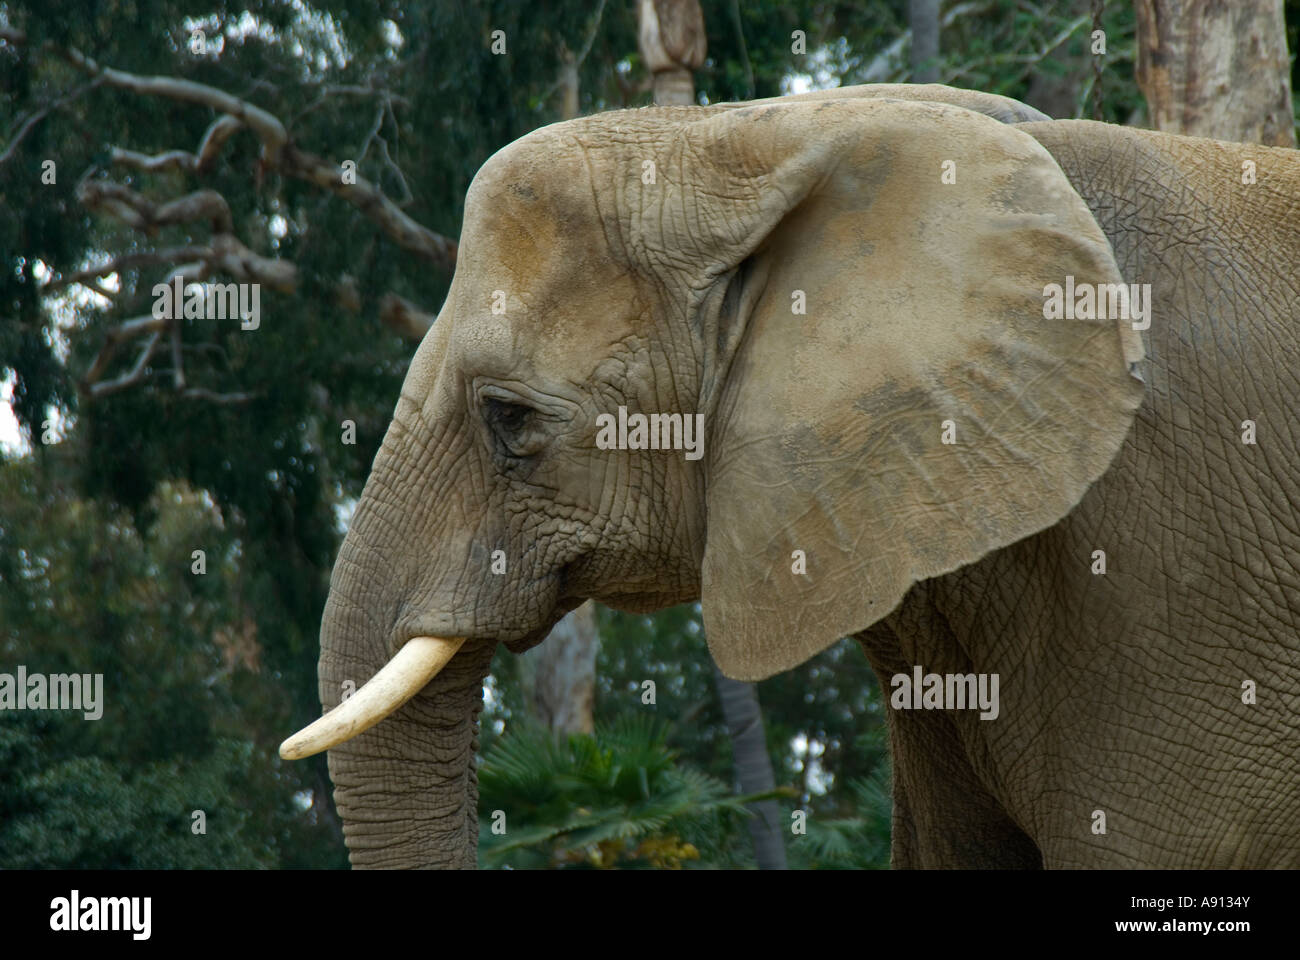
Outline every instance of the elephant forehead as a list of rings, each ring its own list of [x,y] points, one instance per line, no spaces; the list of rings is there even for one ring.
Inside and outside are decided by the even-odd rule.
[[[535,201],[521,201],[513,190],[521,184],[512,184],[503,191],[493,194],[481,191],[472,202],[467,199],[465,220],[457,263],[457,271],[472,282],[461,285],[473,288],[473,296],[482,301],[484,306],[499,311],[502,298],[517,297],[535,289],[539,281],[555,269],[554,262],[562,256],[561,248],[566,242],[559,223]]]
[[[628,274],[600,269],[597,264],[579,261],[568,269],[522,282],[496,300],[498,312],[484,305],[494,298],[481,287],[452,313],[454,351],[462,367],[493,376],[525,376],[532,371],[574,381],[585,380],[609,355],[617,344],[644,332],[649,319],[638,305],[636,286]]]
[[[614,300],[613,290],[626,271],[616,263],[605,226],[600,219],[591,180],[584,167],[565,156],[543,165],[532,148],[510,163],[494,158],[477,177],[467,202],[455,283],[458,317],[486,312],[504,320],[504,328],[526,337],[541,328],[560,333],[590,315],[593,306]],[[489,326],[475,335],[504,337]],[[627,295],[626,283],[619,293]]]
[[[579,229],[595,226],[597,211],[595,183],[603,159],[593,160],[577,138],[546,128],[503,147],[484,164],[472,182],[466,196],[464,231],[467,238],[509,236],[521,243],[550,244],[567,241],[581,243],[585,234]]]
[[[645,312],[635,279],[615,256],[600,216],[586,159],[571,137],[528,137],[498,152],[480,171],[467,197],[465,221],[452,296],[456,345],[466,363],[516,371],[527,365],[575,379],[585,375],[607,356],[612,345],[635,331]]]

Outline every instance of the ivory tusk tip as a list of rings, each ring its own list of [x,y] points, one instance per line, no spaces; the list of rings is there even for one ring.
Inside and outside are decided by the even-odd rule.
[[[287,739],[279,746],[279,755],[282,759],[289,760],[295,760],[302,759],[315,754],[306,749],[302,744],[296,742],[296,736]]]

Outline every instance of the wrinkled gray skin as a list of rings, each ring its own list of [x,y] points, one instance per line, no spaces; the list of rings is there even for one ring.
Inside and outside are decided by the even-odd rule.
[[[1300,387],[1300,163],[1295,151],[1270,151],[1068,120],[1020,126],[1050,150],[1103,227],[1124,277],[1153,286],[1154,320],[1145,334],[1147,397],[1117,461],[1062,523],[953,574],[917,585],[895,614],[860,638],[879,676],[887,676],[915,661],[940,672],[973,669],[1001,673],[1003,702],[1020,704],[1006,723],[984,723],[962,714],[893,713],[891,727],[896,780],[893,861],[900,866],[1300,868],[1300,431],[1288,408]],[[1277,176],[1265,187],[1240,184],[1242,157],[1259,155],[1272,159]],[[1108,574],[1094,577],[1082,560],[1098,548],[1108,552]],[[1261,431],[1258,447],[1242,444],[1242,421],[1251,419]],[[1107,813],[1106,835],[1089,831],[1095,809]],[[1256,705],[1241,702],[1246,679],[1259,685]]]
[[[587,165],[564,166],[554,143],[516,144],[487,164],[470,192],[456,278],[439,320],[419,351],[335,568],[321,635],[320,682],[323,707],[336,706],[343,682],[363,683],[413,635],[467,636],[471,639],[419,696],[368,732],[330,751],[329,761],[353,865],[367,867],[474,867],[477,835],[474,759],[482,680],[497,642],[521,652],[587,596],[637,611],[703,597],[711,650],[725,671],[744,680],[768,676],[855,632],[883,683],[919,663],[926,671],[999,674],[1000,719],[955,711],[890,711],[895,775],[894,865],[912,867],[1300,867],[1299,738],[1300,487],[1294,402],[1300,368],[1300,168],[1292,152],[1179,138],[1071,120],[1018,125],[1054,157],[1113,248],[1114,263],[1054,186],[1000,201],[1007,211],[1049,206],[1085,240],[1027,281],[1039,285],[1067,271],[1151,284],[1154,309],[1136,392],[1126,371],[1134,346],[1118,334],[1086,374],[1069,366],[1080,345],[1044,362],[1063,379],[1061,409],[1078,409],[1081,426],[1055,428],[1074,439],[1025,448],[1035,416],[1058,417],[1047,393],[1031,400],[1005,470],[1007,498],[1029,491],[1003,512],[947,494],[942,463],[921,474],[851,474],[850,489],[880,480],[881,497],[849,505],[818,493],[837,482],[835,458],[813,455],[843,441],[815,424],[768,449],[745,402],[764,365],[763,282],[774,286],[789,321],[789,284],[776,283],[783,261],[809,251],[809,264],[891,266],[872,243],[819,225],[811,202],[764,217],[710,217],[708,203],[747,194],[737,187],[683,193],[666,217],[633,195],[642,158],[686,122],[714,123],[733,106],[626,112],[620,126],[571,127]],[[1036,118],[1030,107],[946,87],[841,89],[827,114],[736,112],[752,126],[727,133],[762,145],[723,168],[753,173],[791,124],[800,143],[841,115],[843,96],[952,102],[1006,122]],[[672,454],[591,450],[592,418],[623,403],[647,411],[705,411],[710,454],[696,464]],[[864,224],[879,212],[899,237],[909,231],[888,189],[913,139],[895,132],[884,153],[830,157],[835,177],[860,174]],[[936,123],[1014,152],[1028,142],[1007,125],[999,134],[953,110],[910,103],[880,113],[916,108],[916,142]],[[929,397],[882,361],[883,379],[858,404],[886,425]],[[929,560],[888,559],[906,550],[858,525],[858,516],[908,517],[920,511],[926,525],[899,536]],[[892,267],[922,304],[938,268],[900,250]],[[762,182],[799,196],[825,189],[830,173],[785,190],[810,162],[801,153]],[[770,581],[805,543],[813,586]],[[583,132],[622,144],[631,179],[605,179],[611,151]],[[493,290],[508,291],[508,316],[528,315],[527,333],[489,313]],[[879,344],[844,343],[850,371],[873,363]],[[809,302],[840,282],[807,266]],[[859,547],[821,545],[816,521]],[[853,301],[869,331],[880,296]],[[927,464],[942,456],[910,434],[900,434]],[[968,469],[951,489],[997,487]],[[1259,183],[1239,184],[1244,158],[1258,162]],[[487,572],[496,548],[510,558],[506,576]],[[1244,419],[1258,422],[1258,445],[1241,444]],[[988,276],[1004,266],[993,254],[970,269]],[[850,561],[819,581],[815,571],[839,555]],[[1035,241],[1047,261],[1057,255],[1050,231]],[[1095,549],[1107,551],[1107,574],[1090,573]],[[978,174],[985,160],[961,160],[958,178]],[[707,168],[712,147],[704,142],[689,160]],[[1244,680],[1257,684],[1257,704],[1242,704]],[[765,475],[767,460],[786,456],[783,475]],[[795,505],[817,502],[820,520],[806,520]],[[774,423],[788,404],[773,386]],[[948,156],[942,135],[923,157]],[[925,409],[927,432],[947,408]],[[1106,833],[1094,833],[1095,811],[1105,812]],[[554,250],[578,271],[554,269]],[[990,357],[1017,349],[995,339]],[[644,325],[619,326],[630,310]]]

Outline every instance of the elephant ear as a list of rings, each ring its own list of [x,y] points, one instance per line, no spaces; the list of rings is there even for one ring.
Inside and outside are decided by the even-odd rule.
[[[711,651],[723,672],[739,680],[758,680],[790,668],[888,614],[914,583],[961,567],[1059,521],[1108,467],[1126,435],[1144,392],[1132,370],[1143,349],[1130,320],[1097,318],[1084,308],[1066,318],[1047,318],[1045,288],[1123,283],[1105,236],[1052,157],[1030,136],[991,119],[951,105],[864,100],[765,106],[722,113],[686,126],[695,209],[692,254],[709,262],[703,282],[727,288],[714,315],[700,323],[712,426],[707,451],[707,534],[702,573],[703,614]]]

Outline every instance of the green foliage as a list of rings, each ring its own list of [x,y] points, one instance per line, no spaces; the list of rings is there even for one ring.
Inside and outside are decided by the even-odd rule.
[[[784,791],[779,814],[789,861],[802,867],[848,866],[835,844],[856,843],[855,866],[887,866],[891,810],[884,708],[876,679],[856,641],[843,640],[801,666],[758,684],[768,746],[778,788]],[[686,764],[725,784],[733,780],[732,750],[697,604],[686,604],[649,616],[622,613],[598,606],[599,643],[594,716],[598,730],[636,726],[652,716],[665,724],[665,745]],[[518,693],[516,657],[502,650],[494,660],[491,684],[494,695],[483,715],[485,756],[509,741],[515,753],[539,752],[521,765],[537,771],[548,770],[554,745],[548,736],[532,734],[516,738],[517,729],[529,730],[526,707]],[[753,849],[746,818],[723,816],[702,823],[688,837],[701,856],[697,865],[725,869],[754,869]],[[806,811],[807,834],[798,836],[787,831],[794,809]],[[514,809],[490,802],[485,792],[480,799],[480,823],[486,823],[493,809]],[[552,827],[563,822],[564,809],[556,808],[553,818],[536,821]],[[654,682],[655,703],[644,703],[645,681]],[[864,793],[861,786],[868,783],[884,793]]]
[[[889,761],[886,757],[869,777],[855,779],[847,783],[854,813],[835,819],[811,818],[807,821],[807,835],[787,845],[791,869],[887,869],[890,863],[890,831],[892,815],[892,801]]]
[[[345,866],[327,804],[304,809],[296,798],[326,800],[323,761],[282,767],[275,750],[289,717],[279,678],[262,668],[263,646],[246,602],[247,573],[236,541],[208,497],[165,484],[149,504],[155,519],[146,535],[138,531],[125,511],[76,497],[41,478],[37,462],[29,459],[0,465],[0,671],[6,672],[103,674],[102,717],[92,720],[75,711],[3,711],[0,724],[0,868],[267,867]],[[192,550],[205,549],[208,573],[193,575]],[[193,811],[206,815],[206,834],[191,832]]]
[[[599,727],[595,735],[573,735],[560,739],[526,721],[515,726],[484,753],[478,773],[480,792],[480,851],[484,865],[517,868],[679,868],[699,859],[697,844],[703,836],[718,834],[724,818],[744,819],[744,804],[765,796],[733,797],[720,780],[683,764],[665,742],[665,725],[651,717],[626,718],[607,727]],[[494,833],[495,810],[506,813],[505,833]]]
[[[0,757],[10,782],[0,795],[4,825],[0,832],[0,864],[9,869],[53,868],[102,869],[129,868],[263,868],[277,866],[274,847],[257,835],[248,810],[240,802],[240,780],[256,776],[255,763],[260,763],[247,742],[220,740],[210,752],[179,762],[148,763],[136,770],[119,767],[99,756],[77,757],[48,766],[39,755],[36,744],[58,739],[58,733],[34,723],[0,723]],[[191,833],[191,811],[202,810],[208,817],[203,836]]]

